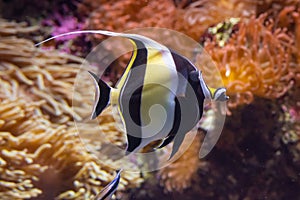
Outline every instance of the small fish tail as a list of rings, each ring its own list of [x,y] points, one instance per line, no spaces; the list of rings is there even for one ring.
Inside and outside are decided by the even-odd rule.
[[[100,191],[94,199],[95,200],[109,200],[116,190],[119,184],[120,180],[120,174],[122,170],[122,169],[116,171],[116,175],[114,179],[104,188]]]
[[[101,114],[101,113],[110,103],[110,97],[111,87],[108,85],[102,80],[94,73],[90,71],[89,70],[89,74],[92,76],[96,90],[96,94],[95,101],[91,118],[94,119]]]

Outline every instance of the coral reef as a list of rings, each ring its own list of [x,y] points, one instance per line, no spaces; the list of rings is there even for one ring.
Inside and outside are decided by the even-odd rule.
[[[206,0],[201,0],[193,3],[188,6],[184,9],[178,10],[178,20],[175,22],[174,29],[184,33],[198,41],[200,38],[209,27],[224,21],[224,19],[235,17],[248,17],[255,12],[255,4],[251,1],[245,1],[231,0],[227,1],[219,0],[214,0],[210,1]]]
[[[278,121],[282,123],[283,124],[279,132],[280,132],[281,137],[282,141],[286,146],[287,150],[290,154],[289,153],[289,158],[291,159],[293,164],[295,164],[299,169],[300,165],[300,111],[300,101],[299,86],[293,88],[289,91],[287,96],[280,100],[281,107],[282,111],[282,113],[280,116]]]
[[[300,40],[299,30],[300,24],[300,17],[299,13],[300,9],[300,2],[297,0],[279,1],[275,0],[267,1],[263,1],[257,0],[257,10],[256,14],[257,16],[263,13],[267,16],[267,19],[272,20],[274,25],[273,29],[278,28],[286,29],[293,42],[293,49],[291,53],[292,57],[293,65],[293,70],[295,82],[296,85],[299,85],[299,77],[300,79],[299,70],[297,66],[300,60],[299,50],[300,46],[299,42]]]
[[[293,66],[291,56],[293,41],[291,37],[287,34],[286,30],[278,28],[274,30],[274,26],[273,21],[269,21],[265,22],[266,15],[262,15],[258,18],[251,18],[247,20],[242,20],[239,24],[239,30],[229,39],[224,47],[220,47],[215,40],[205,42],[205,48],[217,65],[219,69],[225,86],[230,97],[229,106],[234,107],[241,104],[250,104],[253,100],[253,95],[272,99],[280,97],[286,93],[293,85],[292,77],[293,78],[292,68]]]
[[[40,28],[37,26],[26,26],[28,25],[24,22],[20,23],[13,22],[7,23],[4,19],[0,19],[0,24],[1,30],[0,35],[1,37],[6,36],[10,36],[24,34],[21,36],[27,35],[25,34],[30,34],[33,32],[37,31]]]
[[[122,32],[130,29],[148,27],[160,27],[172,29],[186,34],[203,45],[208,54],[198,54],[195,62],[203,69],[204,78],[211,86],[216,87],[223,81],[230,97],[229,106],[231,114],[227,118],[220,140],[210,154],[203,160],[199,160],[198,153],[203,135],[198,135],[189,149],[177,160],[156,173],[146,174],[147,180],[142,187],[136,188],[146,177],[141,178],[139,174],[123,173],[119,190],[134,188],[127,193],[117,191],[117,198],[128,199],[207,199],[300,199],[299,187],[300,147],[300,66],[300,9],[299,0],[227,0],[145,0],[141,1],[125,0],[111,1],[105,0],[61,1],[35,1],[29,5],[24,1],[9,0],[0,2],[0,12],[2,16],[26,21],[32,24],[43,21],[42,34],[38,26],[28,27],[24,24],[0,22],[0,194],[2,199],[90,199],[113,178],[115,172],[106,165],[115,166],[119,164],[107,157],[101,157],[105,164],[94,157],[92,153],[103,150],[107,144],[113,143],[124,148],[124,134],[116,124],[116,116],[112,116],[110,109],[106,110],[97,121],[103,126],[101,130],[107,137],[99,137],[94,124],[83,121],[89,116],[93,94],[85,88],[92,83],[83,76],[79,85],[76,74],[80,73],[81,58],[47,51],[34,47],[33,43],[25,38],[35,41],[66,31],[77,29],[102,29]],[[43,48],[59,49],[74,54],[83,55],[105,37],[81,37],[70,42],[66,38],[48,43]],[[105,73],[112,84],[117,82],[130,56],[128,54],[115,61]],[[86,142],[88,150],[84,149],[76,135],[77,131],[72,120],[73,116],[77,123],[81,140]],[[185,44],[166,36],[176,46],[185,46]],[[216,75],[215,65],[220,69],[221,77]],[[75,89],[74,104],[71,103],[74,83]],[[117,43],[112,43],[108,50],[114,49]],[[62,1],[68,7],[58,6]],[[112,56],[110,51],[104,56]],[[65,16],[66,11],[71,15]]]
[[[77,11],[77,7],[81,0],[74,0],[70,1],[60,0],[54,1],[48,0],[42,1],[34,0],[30,2],[22,0],[9,0],[7,1],[0,1],[0,17],[14,20],[34,26],[38,24],[42,27],[35,32],[31,32],[31,35],[35,35],[37,37],[30,37],[30,40],[37,42],[52,36],[63,33],[76,30],[83,30],[85,22],[85,17],[80,15]],[[91,45],[90,41],[86,39],[85,35],[77,35],[73,37],[62,37],[47,43],[48,48],[58,49],[64,52],[83,57],[87,56],[85,53],[90,51]]]
[[[73,86],[80,68],[82,60],[76,57],[54,51],[46,51],[35,47],[30,40],[16,37],[19,33],[24,34],[33,29],[24,27],[20,24],[1,21],[4,28],[0,30],[0,81],[1,85],[0,92],[0,100],[1,104],[0,111],[0,194],[2,199],[91,199],[107,184],[114,178],[113,170],[87,151],[78,137],[78,130],[74,127],[73,116],[77,121],[81,121],[83,116],[89,115],[89,109],[91,105],[90,99],[92,91],[86,90],[88,82],[83,81],[81,87],[73,92]],[[136,187],[143,181],[138,174],[125,172],[122,176],[120,189],[124,191],[125,187]],[[105,131],[110,132],[110,121],[107,117],[101,121]],[[97,129],[88,129],[90,134],[97,134]],[[111,160],[111,166],[116,165]],[[72,109],[72,99],[74,107]]]
[[[64,123],[74,118],[80,121],[80,117],[72,108],[73,84],[80,69],[83,60],[77,57],[65,54],[45,51],[35,48],[33,43],[30,41],[25,39],[12,36],[16,31],[21,33],[30,28],[22,28],[23,24],[13,31],[9,31],[17,24],[13,23],[1,23],[6,24],[1,31],[0,35],[5,35],[8,37],[2,37],[1,40],[0,52],[1,60],[1,74],[5,80],[14,83],[14,96],[9,97],[15,99],[21,96],[36,100],[44,99],[48,102],[42,106],[43,111],[52,116],[51,119],[57,123]],[[73,104],[75,105],[82,101],[81,97],[77,95],[74,95]],[[74,108],[74,110],[80,109],[82,108]],[[21,28],[21,32],[17,30]]]
[[[51,27],[51,36],[55,36],[61,34],[73,31],[77,31],[82,30],[84,26],[83,22],[78,21],[78,19],[73,16],[64,16],[64,15],[57,12],[58,13],[55,13],[47,19],[43,20],[42,24],[45,26]],[[61,44],[66,43],[70,43],[73,39],[77,38],[78,40],[78,35],[70,35],[72,36],[67,36],[56,38],[55,41],[57,47],[55,47],[61,49],[65,52],[68,53],[72,53],[70,47],[74,48],[72,43],[70,44],[65,44],[65,48],[60,47]]]
[[[58,199],[89,199],[96,195],[103,187],[111,181],[114,177],[110,168],[101,164],[98,159],[93,156],[86,151],[78,137],[75,137],[77,131],[74,127],[54,124],[46,119],[47,116],[41,115],[40,106],[46,101],[32,102],[28,103],[28,100],[19,98],[16,100],[10,100],[6,99],[1,102],[1,108],[0,119],[1,123],[0,132],[1,143],[0,148],[1,169],[0,193],[2,199],[23,199],[35,197],[46,199],[52,199],[56,197]],[[126,184],[134,183],[130,186],[134,186],[142,181],[137,174],[123,174],[120,188],[123,190]]]
[[[256,0],[256,15],[259,16],[259,15],[264,13],[268,15],[268,17],[274,19],[274,20],[279,22],[279,26],[282,22],[283,23],[285,24],[281,27],[286,27],[290,25],[291,25],[291,21],[287,20],[287,21],[282,20],[285,18],[286,19],[291,17],[293,16],[288,16],[288,12],[292,9],[296,7],[298,7],[300,2],[297,0],[288,0],[284,1],[276,0],[271,0],[267,1],[263,0]]]
[[[113,2],[100,0],[96,1],[85,0],[79,7],[79,10],[83,13],[92,13],[89,18],[88,28],[97,29],[103,29],[120,32],[141,27],[156,27],[173,29],[184,33],[196,40],[198,40],[207,28],[212,25],[220,22],[229,17],[234,17],[249,16],[255,12],[255,4],[251,1],[242,1],[244,2],[233,0],[227,1],[217,0],[209,1],[205,0],[190,2],[192,1],[180,1],[162,0],[156,1],[152,0],[148,1],[134,1],[130,0]]]
[[[185,189],[191,186],[191,184],[195,177],[200,166],[202,167],[206,166],[204,161],[200,161],[198,157],[199,153],[200,146],[202,142],[203,133],[199,131],[195,138],[193,142],[183,154],[180,158],[161,169],[158,174],[161,184],[164,188],[166,192],[170,192],[175,191],[181,192]]]
[[[89,21],[89,28],[94,29],[104,29],[118,32],[126,31],[134,28],[143,27],[158,27],[171,28],[174,20],[175,11],[175,6],[171,0],[147,1],[131,1],[133,0],[117,1],[114,2],[108,1],[105,2],[101,1],[95,6],[95,1],[90,1],[88,0],[83,2],[83,6],[85,7],[89,6],[92,11]],[[159,12],[159,15],[155,15],[154,12]]]
[[[46,36],[44,38],[48,37],[52,37],[61,34],[73,31],[77,31],[82,30],[85,26],[85,18],[79,15],[77,11],[77,1],[65,1],[60,4],[56,5],[55,4],[56,8],[53,12],[49,13],[45,18],[41,20],[41,26],[43,26],[43,29],[49,30],[47,34],[43,34]],[[91,44],[86,35],[68,35],[70,36],[59,37],[46,44],[54,49],[58,49],[66,53],[71,54],[82,57],[85,57],[87,52],[91,51]]]
[[[274,103],[272,100],[257,98],[255,102],[235,110],[230,118],[226,123],[218,145],[208,158],[209,162],[208,173],[211,175],[210,180],[212,185],[218,184],[218,191],[226,195],[228,199],[261,199],[265,197],[273,199],[287,199],[289,198],[296,199],[300,197],[298,189],[300,183],[297,174],[298,168],[297,163],[291,160],[290,153],[286,151],[286,146],[282,141],[282,137],[281,130],[284,124],[280,119],[284,113],[280,107],[281,102]],[[205,187],[200,189],[211,194],[215,200],[221,198],[217,192],[206,190],[211,187],[204,186],[202,178],[201,185]]]

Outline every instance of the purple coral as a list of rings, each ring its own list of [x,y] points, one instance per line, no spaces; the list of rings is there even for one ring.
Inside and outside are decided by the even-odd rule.
[[[51,36],[55,36],[60,34],[65,33],[72,31],[82,30],[84,27],[84,23],[79,21],[76,17],[68,15],[69,16],[65,16],[57,12],[52,15],[52,16],[48,18],[43,21],[43,25],[49,26],[52,28],[51,35]],[[76,35],[67,35],[69,36],[65,36],[57,38],[55,40],[63,42],[73,39],[77,37]]]
[[[54,10],[54,12],[44,19],[41,24],[51,29],[49,35],[49,37],[57,36],[58,35],[69,32],[83,30],[85,26],[85,20],[76,13],[76,9],[72,9],[72,5],[62,4],[59,8]],[[50,45],[57,49],[59,49],[64,52],[78,55],[82,55],[86,51],[86,47],[88,43],[84,37],[80,37],[77,35],[62,36],[64,37],[55,38]],[[83,48],[82,43],[86,44]]]

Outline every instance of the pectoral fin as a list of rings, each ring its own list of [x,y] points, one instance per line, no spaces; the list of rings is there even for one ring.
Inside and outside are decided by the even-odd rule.
[[[173,158],[172,157],[176,154],[180,147],[183,141],[186,134],[187,133],[179,133],[177,134],[176,134],[173,145],[171,155],[170,154],[169,160]]]

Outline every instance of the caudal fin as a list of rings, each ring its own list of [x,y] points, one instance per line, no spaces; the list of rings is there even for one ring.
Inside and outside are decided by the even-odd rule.
[[[95,119],[98,115],[100,115],[103,110],[110,104],[110,94],[111,90],[110,86],[109,86],[95,74],[93,72],[89,71],[88,71],[91,76],[92,76],[96,90],[95,101],[92,114],[91,119]]]
[[[120,174],[122,170],[117,170],[116,173],[117,173],[115,178],[104,188],[102,190],[95,198],[94,200],[109,200],[113,194],[116,190],[120,181]]]

